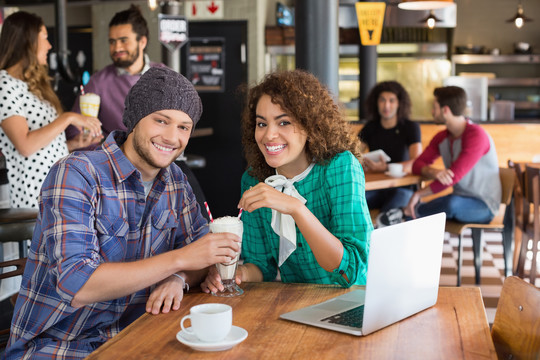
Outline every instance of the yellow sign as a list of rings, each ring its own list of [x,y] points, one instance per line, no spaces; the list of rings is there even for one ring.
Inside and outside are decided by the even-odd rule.
[[[355,5],[359,27],[361,42],[364,46],[380,44],[385,12],[386,3],[382,2],[357,2]]]

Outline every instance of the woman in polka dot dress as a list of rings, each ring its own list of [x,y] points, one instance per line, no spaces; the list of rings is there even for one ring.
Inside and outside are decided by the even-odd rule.
[[[58,98],[52,89],[47,69],[47,54],[51,47],[47,37],[47,31],[40,17],[21,11],[8,16],[4,21],[0,38],[0,146],[6,160],[9,178],[11,207],[37,208],[39,192],[43,181],[51,166],[59,159],[68,154],[68,145],[65,138],[64,131],[69,124],[73,125],[80,129],[88,129],[93,136],[101,137],[101,122],[96,118],[87,117],[71,112],[63,112]]]

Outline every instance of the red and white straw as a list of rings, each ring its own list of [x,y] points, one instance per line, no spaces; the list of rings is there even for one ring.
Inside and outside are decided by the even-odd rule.
[[[241,218],[242,212],[243,212],[243,208],[241,208],[239,209],[238,220],[242,219]]]
[[[85,95],[84,86],[82,85],[80,85],[80,89],[81,95]]]
[[[207,202],[205,200],[204,204],[206,208],[206,210],[208,214],[210,221],[211,222],[213,222],[213,218],[211,213]]]

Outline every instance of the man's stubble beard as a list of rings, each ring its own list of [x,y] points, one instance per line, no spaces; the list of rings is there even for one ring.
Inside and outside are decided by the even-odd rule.
[[[129,56],[127,60],[116,59],[112,58],[113,63],[116,67],[123,68],[127,68],[134,64],[138,59],[139,58],[140,48],[139,44],[137,44],[137,47],[132,55],[128,53],[128,57]]]

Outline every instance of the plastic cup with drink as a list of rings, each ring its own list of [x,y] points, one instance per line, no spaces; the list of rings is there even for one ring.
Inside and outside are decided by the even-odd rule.
[[[100,96],[94,93],[85,93],[80,95],[79,102],[80,106],[81,114],[85,116],[97,118],[99,112],[100,104]],[[83,134],[87,135],[89,132],[87,128],[83,129]]]

